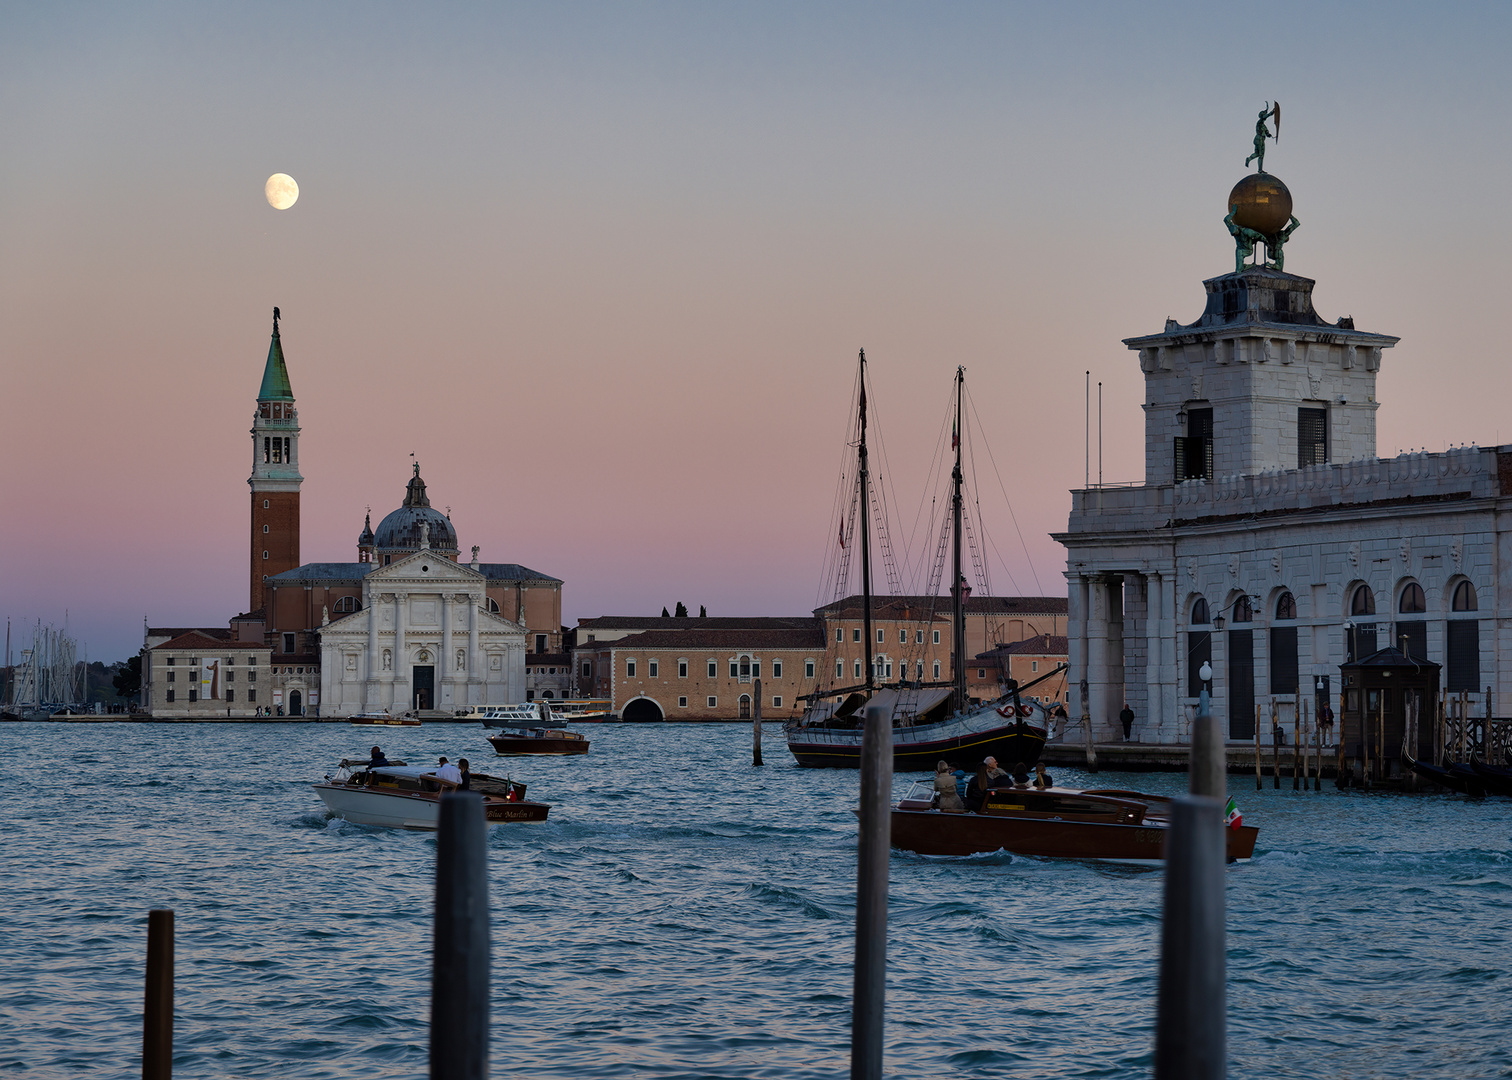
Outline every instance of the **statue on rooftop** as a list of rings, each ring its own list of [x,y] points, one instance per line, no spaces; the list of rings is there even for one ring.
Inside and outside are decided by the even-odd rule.
[[[1279,102],[1269,103],[1259,112],[1254,134],[1254,151],[1245,161],[1245,167],[1258,159],[1258,172],[1264,172],[1264,158],[1266,150],[1266,138],[1278,139],[1280,123]],[[1276,125],[1274,136],[1267,126],[1266,120],[1274,116]]]

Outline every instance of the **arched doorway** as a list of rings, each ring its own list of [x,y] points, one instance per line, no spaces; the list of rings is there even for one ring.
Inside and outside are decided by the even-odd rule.
[[[628,702],[622,711],[622,718],[624,722],[659,722],[664,720],[664,715],[659,705],[650,699],[642,697]]]
[[[289,702],[288,711],[291,716],[303,716],[303,694],[298,690],[292,690],[289,694]]]

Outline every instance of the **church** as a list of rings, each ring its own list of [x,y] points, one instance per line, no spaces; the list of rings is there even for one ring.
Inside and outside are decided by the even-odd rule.
[[[556,654],[562,649],[561,580],[513,563],[482,563],[475,545],[469,562],[461,562],[458,535],[448,515],[433,509],[417,462],[408,479],[401,504],[373,527],[369,514],[356,541],[356,561],[300,563],[300,426],[275,311],[273,330],[252,425],[249,603],[247,612],[231,619],[229,631],[148,630],[146,643],[156,662],[143,671],[195,670],[194,692],[176,699],[148,673],[143,702],[155,716],[345,716],[368,710],[456,712],[473,706],[519,702],[527,698],[527,654]],[[254,695],[228,699],[200,675],[210,661],[198,653],[234,651],[223,666],[259,666],[257,657],[239,658],[235,650],[256,650],[267,672]]]
[[[1232,741],[1248,742],[1276,716],[1290,733],[1296,715],[1382,713],[1387,742],[1402,741],[1402,695],[1363,700],[1340,667],[1393,648],[1400,663],[1436,667],[1449,694],[1465,694],[1475,715],[1486,714],[1512,689],[1512,582],[1504,568],[1512,565],[1512,447],[1468,447],[1379,458],[1376,444],[1377,376],[1396,336],[1357,329],[1351,317],[1324,318],[1313,308],[1313,280],[1282,270],[1280,250],[1296,226],[1286,185],[1264,172],[1247,176],[1230,194],[1228,226],[1236,241],[1236,270],[1204,281],[1206,306],[1195,320],[1124,340],[1144,374],[1144,483],[1073,490],[1069,525],[1055,537],[1067,548],[1072,717],[1084,716],[1095,740],[1121,738],[1118,715],[1126,702],[1136,714],[1136,740],[1185,744],[1208,664],[1214,714]],[[1416,702],[1417,716],[1431,715],[1431,703]],[[1246,261],[1262,243],[1268,257]]]

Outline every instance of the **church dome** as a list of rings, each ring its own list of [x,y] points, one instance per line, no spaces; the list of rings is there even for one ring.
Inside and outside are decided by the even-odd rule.
[[[375,546],[379,552],[393,554],[420,551],[422,539],[422,524],[428,525],[428,544],[430,549],[454,557],[458,554],[458,541],[454,527],[446,516],[431,508],[417,464],[414,475],[408,485],[403,505],[383,518],[376,530]]]

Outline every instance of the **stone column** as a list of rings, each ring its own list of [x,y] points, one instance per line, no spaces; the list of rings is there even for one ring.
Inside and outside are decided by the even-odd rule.
[[[1163,613],[1161,623],[1162,651],[1161,681],[1163,689],[1162,700],[1166,711],[1163,718],[1165,737],[1168,742],[1180,743],[1188,737],[1184,724],[1181,700],[1185,675],[1185,655],[1179,630],[1180,622],[1177,603],[1177,577],[1174,564],[1163,576]]]
[[[453,655],[452,634],[453,617],[452,612],[452,594],[443,592],[441,599],[442,636],[440,661],[441,677],[437,682],[438,706],[456,704],[454,691],[455,683],[455,660]]]
[[[375,594],[367,593],[368,651],[362,705],[364,710],[380,707],[381,666],[379,596]]]
[[[484,691],[480,639],[479,614],[480,607],[483,602],[482,592],[468,595],[468,625],[467,680],[469,704],[484,704]]]
[[[411,709],[413,702],[410,687],[410,674],[405,667],[405,643],[407,627],[406,619],[408,598],[406,594],[396,593],[394,599],[395,605],[394,616],[395,633],[392,653],[393,659],[392,707],[394,711],[399,712]]]
[[[1109,694],[1109,589],[1106,576],[1099,574],[1089,580],[1086,636],[1087,648],[1086,667],[1089,691],[1089,709],[1094,742],[1107,736],[1109,719],[1115,719],[1121,703],[1110,711]]]
[[[1142,725],[1144,741],[1162,742],[1166,740],[1167,708],[1162,691],[1162,631],[1166,613],[1163,577],[1158,571],[1146,574],[1146,612],[1145,635],[1146,663],[1145,672],[1146,710]]]
[[[1087,703],[1083,701],[1080,687],[1083,680],[1088,680],[1089,686],[1087,621],[1089,601],[1089,588],[1087,576],[1083,574],[1074,574],[1069,577],[1067,634],[1068,638],[1068,686],[1070,693],[1067,705],[1071,725],[1080,726],[1080,717]]]

